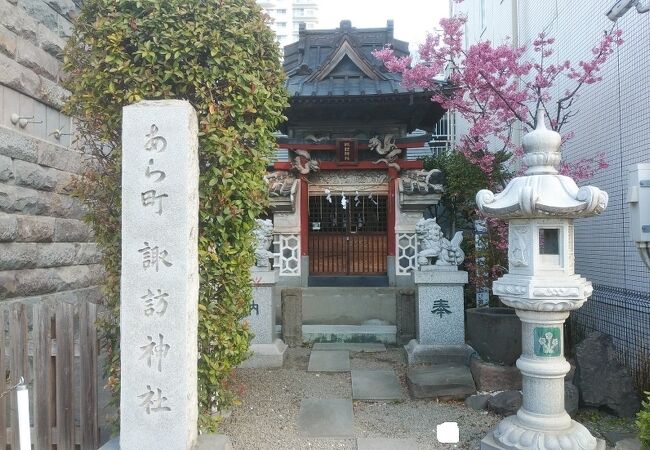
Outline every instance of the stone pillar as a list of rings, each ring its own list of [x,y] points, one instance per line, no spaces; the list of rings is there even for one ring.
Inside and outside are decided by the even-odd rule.
[[[276,299],[274,295],[274,288],[278,281],[278,270],[258,270],[252,269],[251,276],[253,287],[253,297],[250,314],[246,319],[254,336],[250,346],[251,356],[239,366],[243,368],[278,368],[283,366],[287,347],[283,341],[278,338],[275,330],[276,316]]]
[[[193,449],[197,442],[197,337],[199,277],[198,272],[198,126],[194,109],[187,101],[166,100],[162,101],[145,101],[125,107],[123,111],[122,215],[121,326],[121,400],[120,448],[146,450]]]
[[[440,265],[428,265],[412,272],[413,281],[416,286],[416,329],[417,339],[411,340],[405,347],[409,364],[414,364],[426,362],[430,363],[457,362],[463,364],[467,363],[470,348],[465,344],[464,323],[464,301],[463,288],[468,280],[468,272],[460,271],[456,266]]]

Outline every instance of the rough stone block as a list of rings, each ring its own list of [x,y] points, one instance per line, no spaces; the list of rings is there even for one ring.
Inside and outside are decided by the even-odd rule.
[[[38,269],[30,269],[6,271],[0,271],[0,298],[10,298],[40,295],[55,292],[82,288],[96,285],[102,282],[104,273],[102,265],[81,265],[79,266],[72,266]]]
[[[0,184],[0,211],[11,213],[20,213],[32,215],[43,215],[66,218],[79,219],[83,216],[85,212],[82,204],[79,199],[65,195],[16,186]]]
[[[476,392],[475,385],[468,367],[463,365],[458,365],[447,364],[443,365],[439,365],[420,367],[410,367],[407,372],[407,379],[410,392],[413,398],[429,398],[458,399],[462,400]]]
[[[43,24],[52,30],[57,30],[58,19],[55,11],[41,0],[21,0],[20,5],[35,21]]]
[[[5,182],[13,180],[14,176],[13,162],[11,158],[6,156],[0,155],[0,182]]]
[[[477,394],[469,396],[465,400],[465,405],[477,411],[484,410],[487,408],[488,402],[491,396],[490,394]]]
[[[41,101],[60,110],[71,93],[56,82],[44,77],[39,76],[39,84],[37,89],[34,94]],[[77,171],[71,170],[73,172]]]
[[[506,391],[501,392],[491,397],[488,401],[488,410],[489,410],[503,416],[509,416],[515,414],[522,404],[522,400],[523,398],[521,392],[517,390]]]
[[[30,69],[36,73],[52,80],[57,80],[60,68],[60,62],[54,57],[42,49],[31,43],[24,40],[19,40],[16,49],[16,60],[22,65]]]
[[[65,45],[65,41],[55,33],[43,25],[39,25],[38,30],[38,34],[39,44],[41,48],[51,55],[59,60],[62,60],[63,50]]]
[[[576,363],[576,370],[573,383],[579,388],[581,403],[587,406],[598,407],[605,406],[618,415],[624,417],[634,417],[641,405],[639,396],[630,373],[619,361],[612,341],[612,337],[598,332],[593,332],[576,347],[575,357]]]
[[[20,160],[32,162],[36,162],[37,160],[38,144],[36,140],[22,134],[0,127],[0,154],[8,157]],[[2,55],[0,55],[0,67],[1,65],[1,61]]]
[[[72,219],[54,218],[54,241],[59,242],[85,242],[93,240],[93,232],[90,226],[80,220]]]
[[[402,392],[401,386],[393,369],[374,370],[368,369],[360,369],[351,371],[353,400],[380,401],[403,400],[404,396]]]
[[[58,177],[56,172],[63,172],[41,166],[37,164],[19,160],[14,160],[15,184],[36,189],[50,191],[54,190],[58,183]]]
[[[19,36],[30,41],[35,43],[37,42],[38,26],[37,22],[31,17],[25,13],[25,11],[12,5],[8,2],[2,1],[4,2],[0,2],[0,17],[2,17],[2,22],[5,27]]]
[[[4,27],[0,25],[0,52],[4,53],[11,57],[15,56],[18,38],[17,38],[16,34],[10,31]]]
[[[14,243],[0,243],[0,270],[13,270],[37,268],[44,268],[77,265],[98,264],[100,261],[100,252],[97,245],[93,243]]]
[[[290,289],[283,289],[281,296],[281,305],[282,337],[284,341],[288,346],[292,347],[301,346],[303,341],[302,330],[302,289],[296,288]]]
[[[80,173],[84,168],[84,156],[82,153],[72,150],[67,149],[43,142],[40,141],[37,152],[37,163],[41,165],[72,173]]]
[[[0,242],[10,242],[15,240],[18,236],[18,230],[17,219],[15,215],[5,214],[0,214]]]
[[[74,12],[77,8],[75,4],[72,0],[46,0],[46,3],[62,16],[68,16]]]
[[[16,241],[23,242],[50,242],[53,240],[55,231],[55,218],[43,216],[13,215],[16,219],[17,231]]]
[[[30,69],[24,67],[20,64],[2,53],[0,53],[0,83],[28,95],[40,98],[39,92],[40,88],[40,77]]]
[[[522,386],[522,378],[519,369],[515,366],[503,366],[482,361],[479,357],[473,356],[470,362],[470,369],[478,390],[485,391],[521,390]]]
[[[302,436],[320,438],[345,438],[352,437],[354,432],[352,402],[350,399],[302,399],[298,419],[298,431]]]

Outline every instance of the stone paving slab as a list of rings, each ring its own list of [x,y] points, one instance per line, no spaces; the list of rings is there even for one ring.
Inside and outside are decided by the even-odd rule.
[[[418,450],[421,448],[414,439],[402,439],[380,438],[357,438],[357,450]]]
[[[380,401],[401,400],[405,399],[402,393],[401,386],[393,369],[382,369],[376,370],[366,369],[356,370],[351,371],[353,400]]]
[[[369,353],[382,352],[386,352],[386,346],[381,343],[315,343],[312,350],[323,351],[338,351],[361,352]]]
[[[470,395],[476,393],[475,385],[469,367],[462,365],[458,365],[448,364],[446,365],[438,365],[419,367],[412,367],[408,369],[407,378],[410,393],[415,398],[433,398],[456,399],[463,400]]]
[[[350,360],[348,351],[311,351],[307,372],[341,372],[350,371]]]
[[[302,399],[297,421],[298,429],[299,434],[306,437],[325,438],[346,438],[353,437],[354,432],[352,400],[348,399]]]

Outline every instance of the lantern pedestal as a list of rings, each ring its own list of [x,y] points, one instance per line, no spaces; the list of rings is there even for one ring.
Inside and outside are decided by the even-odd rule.
[[[542,311],[516,310],[522,324],[522,355],[516,363],[522,374],[523,403],[517,414],[506,418],[499,423],[493,432],[484,438],[481,443],[481,450],[547,449],[552,448],[563,449],[596,450],[605,449],[605,441],[595,439],[584,426],[572,420],[565,410],[564,403],[564,379],[571,367],[563,356],[563,324],[569,315],[569,311]]]

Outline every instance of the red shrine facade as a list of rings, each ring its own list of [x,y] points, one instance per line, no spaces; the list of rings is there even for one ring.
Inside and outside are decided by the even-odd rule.
[[[415,225],[426,208],[438,202],[443,188],[438,173],[423,171],[423,161],[409,158],[410,152],[427,146],[431,136],[427,134],[412,134],[417,129],[432,129],[445,112],[426,92],[403,89],[399,75],[388,73],[370,52],[390,44],[398,55],[408,55],[408,43],[394,39],[392,21],[385,28],[357,29],[343,20],[336,30],[300,30],[299,41],[286,47],[284,63],[291,105],[285,113],[288,119],[277,138],[278,157],[266,177],[270,192],[276,259],[280,274],[280,284],[291,286],[323,286],[358,285],[393,286],[411,284],[410,272],[415,268],[417,243]]]

